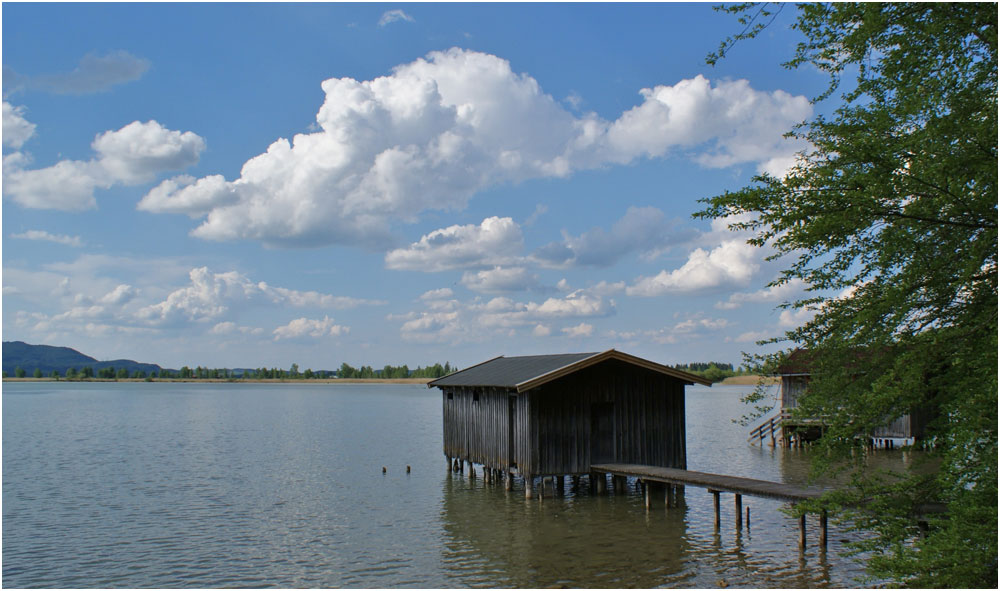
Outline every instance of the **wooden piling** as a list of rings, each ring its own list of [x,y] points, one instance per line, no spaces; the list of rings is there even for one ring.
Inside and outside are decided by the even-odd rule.
[[[596,479],[595,480],[596,486],[596,494],[601,495],[605,495],[607,492],[607,481],[606,476],[602,473],[597,474],[592,474],[592,478]]]
[[[529,474],[524,474],[525,498],[528,499],[533,499],[533,477]]]
[[[822,509],[820,513],[820,544],[823,549],[827,547],[828,534],[827,519],[827,513],[826,509]]]
[[[453,462],[452,458],[448,457],[446,457],[448,464],[448,469],[449,473],[453,472]]]
[[[513,473],[509,469],[505,471],[505,490],[510,492],[513,488]]]
[[[709,490],[713,495],[714,517],[714,526],[716,530],[720,528],[720,490]]]
[[[806,516],[804,512],[799,518],[799,546],[800,550],[805,549],[806,545]]]
[[[652,506],[652,487],[649,482],[645,487],[645,508],[648,512]]]
[[[742,508],[742,494],[734,494],[735,513],[736,519],[736,530],[738,531],[742,530],[742,523],[743,519]]]

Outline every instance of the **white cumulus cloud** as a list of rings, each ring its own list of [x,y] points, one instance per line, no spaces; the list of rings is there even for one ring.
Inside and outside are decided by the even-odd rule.
[[[594,328],[592,325],[585,323],[581,323],[578,325],[561,329],[568,337],[575,338],[590,337],[593,333]]]
[[[489,217],[479,225],[456,225],[433,231],[408,247],[392,250],[385,255],[386,268],[398,270],[415,270],[433,272],[464,268],[476,268],[510,261],[519,255],[523,247],[523,236],[520,228],[511,218]]]
[[[95,207],[94,191],[99,188],[108,188],[115,184],[134,185],[150,181],[163,172],[181,169],[196,164],[205,146],[204,140],[192,131],[182,132],[166,129],[155,121],[142,122],[136,121],[118,130],[100,133],[91,145],[97,156],[89,161],[63,160],[47,168],[29,169],[30,157],[19,153],[5,157],[3,169],[3,193],[24,207],[41,209],[82,210]]]
[[[295,319],[283,326],[276,328],[273,332],[275,340],[301,339],[306,338],[317,339],[330,336],[340,336],[349,332],[351,328],[335,324],[332,318],[325,315],[323,319],[309,319],[304,317]]]
[[[591,114],[576,116],[547,94],[531,76],[515,73],[507,61],[489,54],[453,48],[396,67],[389,75],[362,82],[348,77],[323,81],[325,100],[316,117],[318,131],[275,140],[264,153],[247,160],[237,180],[207,183],[183,179],[163,184],[143,202],[148,211],[183,213],[204,219],[192,234],[210,240],[256,239],[271,244],[301,245],[346,244],[382,249],[392,242],[392,224],[414,222],[424,210],[463,209],[474,194],[488,187],[535,178],[565,177],[574,171],[670,154],[676,149],[705,166],[726,166],[747,162],[761,167],[775,158],[795,153],[796,147],[783,139],[781,134],[812,112],[807,99],[782,92],[758,92],[745,81],[710,82],[702,77],[642,91],[642,103],[612,122]]]
[[[163,301],[144,307],[138,311],[138,318],[153,324],[169,324],[187,321],[196,322],[207,322],[216,320],[230,312],[232,307],[250,303],[299,307],[345,309],[367,304],[374,305],[384,303],[379,301],[365,300],[310,291],[299,291],[278,287],[273,287],[264,282],[254,282],[240,272],[213,273],[206,266],[190,270],[190,284],[171,292]]]
[[[498,267],[476,272],[465,272],[461,280],[462,285],[471,290],[482,293],[498,293],[523,291],[538,285],[538,277],[523,267]]]
[[[34,133],[36,125],[27,121],[24,117],[24,106],[18,106],[16,107],[3,100],[2,105],[2,140],[3,146],[17,149],[21,147]]]

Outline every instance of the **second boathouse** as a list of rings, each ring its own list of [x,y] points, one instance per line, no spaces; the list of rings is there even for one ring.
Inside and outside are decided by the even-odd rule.
[[[509,488],[515,470],[524,478],[526,495],[531,496],[533,478],[589,475],[592,464],[623,463],[686,469],[684,386],[693,384],[712,385],[704,378],[614,350],[599,353],[562,354],[495,358],[428,383],[442,390],[443,408],[444,452],[450,463],[481,464],[487,477],[505,477]]]

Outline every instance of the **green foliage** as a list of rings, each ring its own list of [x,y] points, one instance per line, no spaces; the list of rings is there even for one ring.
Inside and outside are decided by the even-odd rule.
[[[39,378],[43,377],[42,372],[40,368],[35,368],[33,375],[34,378]]]
[[[674,368],[694,374],[708,379],[714,383],[720,382],[729,377],[747,374],[744,369],[734,370],[732,363],[712,362],[695,362],[697,363],[679,364],[673,366]]]
[[[15,377],[19,378],[23,378],[27,375],[24,369],[20,367],[16,367],[15,370]]]
[[[790,305],[816,313],[806,325],[772,341],[810,349],[812,381],[800,402],[802,414],[827,417],[831,424],[821,443],[817,471],[837,460],[856,458],[853,493],[836,499],[846,507],[860,499],[876,499],[863,510],[848,513],[858,525],[877,534],[864,543],[871,575],[918,587],[993,587],[997,580],[997,16],[996,4],[800,4],[795,27],[804,37],[787,67],[814,67],[830,75],[830,85],[817,101],[841,94],[841,101],[831,116],[818,115],[791,134],[811,145],[784,179],[763,175],[743,190],[711,198],[701,216],[731,219],[731,228],[755,231],[754,244],[768,247],[787,266],[774,286],[801,279],[809,286],[809,297]],[[935,444],[928,465],[887,479],[866,472],[860,447],[865,436],[889,420],[916,409],[933,416],[927,435]],[[728,40],[710,60],[718,59],[736,41],[760,33],[757,5],[741,5],[728,9],[743,16],[744,31]],[[926,534],[917,525],[918,506],[930,502],[944,504],[945,514],[928,517]],[[758,370],[773,371],[784,358],[782,354],[754,358]]]

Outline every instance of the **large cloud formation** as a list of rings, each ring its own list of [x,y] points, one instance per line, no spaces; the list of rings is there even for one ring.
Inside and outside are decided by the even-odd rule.
[[[672,149],[700,149],[694,157],[706,167],[754,162],[762,171],[793,154],[797,147],[782,139],[781,132],[810,115],[809,100],[779,91],[770,93],[754,91],[745,80],[711,83],[702,76],[642,91],[643,102],[611,122],[592,114],[576,117],[543,91],[532,77],[514,72],[507,61],[492,55],[454,48],[396,67],[390,75],[365,82],[345,77],[322,82],[326,98],[316,117],[319,131],[276,140],[265,152],[246,162],[238,179],[178,177],[165,182],[145,196],[138,207],[147,211],[181,213],[205,219],[192,234],[210,240],[256,239],[272,245],[358,244],[380,249],[389,244],[392,223],[414,221],[423,210],[461,209],[476,192],[488,187],[535,178],[566,176],[577,170],[665,155]]]

